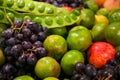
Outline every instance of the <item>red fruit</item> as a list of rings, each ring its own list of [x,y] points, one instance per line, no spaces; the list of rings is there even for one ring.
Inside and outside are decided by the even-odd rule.
[[[116,52],[113,46],[110,44],[106,42],[96,42],[92,44],[89,49],[88,52],[89,63],[93,64],[96,68],[100,68],[106,64],[109,60],[115,57],[115,52]]]
[[[71,7],[65,6],[61,7],[69,11],[70,12],[74,9]]]

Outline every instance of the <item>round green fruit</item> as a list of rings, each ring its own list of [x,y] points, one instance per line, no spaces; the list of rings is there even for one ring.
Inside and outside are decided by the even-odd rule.
[[[76,50],[71,50],[66,53],[65,54],[62,58],[60,64],[61,62],[61,66],[65,74],[66,73],[68,75],[72,75],[72,74],[75,69],[75,64],[78,62],[83,62],[84,64],[84,57],[82,53],[80,51]]]
[[[114,22],[110,24],[105,28],[105,29],[104,33],[106,41],[110,43],[115,46],[120,46],[120,22]]]
[[[62,56],[63,56],[66,51],[67,53],[67,42],[62,36],[58,35],[51,35],[49,36],[45,39],[45,40],[43,44],[44,48],[48,51],[48,55],[56,59],[56,60],[60,60]]]
[[[69,32],[67,38],[68,47],[71,49],[77,49],[75,50],[85,51],[92,43],[92,39],[90,31],[85,27],[83,26],[75,26],[77,27],[73,27]]]
[[[31,76],[27,75],[21,75],[23,76],[19,76],[13,79],[14,80],[34,80]]]
[[[44,58],[40,58],[36,64],[35,67],[35,73],[39,78],[43,79],[47,77],[59,77],[61,70],[59,63],[53,58],[51,57],[42,57]]]
[[[54,77],[46,77],[46,78],[42,80],[60,80],[58,78]]]

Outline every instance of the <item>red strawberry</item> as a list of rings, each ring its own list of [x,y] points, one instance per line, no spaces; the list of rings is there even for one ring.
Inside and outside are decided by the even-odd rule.
[[[93,64],[96,68],[100,68],[106,64],[109,60],[115,57],[115,52],[116,52],[113,46],[110,44],[106,42],[96,42],[92,44],[89,49],[88,52],[89,63]]]
[[[61,7],[69,11],[70,12],[74,9],[71,7],[65,6]]]

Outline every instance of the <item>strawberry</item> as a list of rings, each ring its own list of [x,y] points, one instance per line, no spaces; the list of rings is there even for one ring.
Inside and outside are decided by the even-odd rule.
[[[61,8],[63,8],[69,11],[70,13],[73,9],[73,8],[68,6],[64,6]]]
[[[88,50],[88,57],[89,63],[93,64],[96,68],[100,68],[106,64],[109,60],[115,57],[115,52],[116,52],[114,47],[110,44],[106,42],[96,42],[92,44]]]

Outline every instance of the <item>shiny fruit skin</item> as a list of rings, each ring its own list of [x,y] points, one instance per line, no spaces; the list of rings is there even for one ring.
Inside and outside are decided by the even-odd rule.
[[[35,66],[35,73],[39,78],[43,79],[47,77],[59,77],[61,70],[59,63],[53,58],[51,57],[46,56],[48,57],[46,57],[40,58],[37,62]]]
[[[19,76],[13,79],[14,80],[34,80],[31,76],[25,75],[21,75],[23,76]]]
[[[51,35],[49,36],[45,39],[45,40],[43,44],[44,48],[48,51],[48,55],[56,59],[56,60],[60,60],[62,56],[63,56],[66,51],[67,53],[67,42],[62,36],[58,35]]]
[[[88,51],[88,57],[89,63],[94,65],[96,68],[100,68],[104,66],[109,60],[115,57],[115,52],[116,52],[113,46],[110,44],[106,42],[96,42],[92,44]]]
[[[74,68],[75,70],[75,65],[77,62],[81,62],[84,63],[84,58],[83,53],[77,50],[71,50],[67,52],[66,52],[64,56],[62,58],[60,64],[61,62],[61,66],[65,74],[66,73],[68,75],[72,75]]]
[[[67,38],[68,47],[71,49],[77,49],[75,50],[85,51],[92,43],[92,39],[90,31],[85,27],[83,26],[76,26],[72,28],[69,32]]]
[[[119,46],[120,44],[120,22],[114,22],[110,24],[105,28],[105,29],[104,33],[106,41],[115,46]]]

